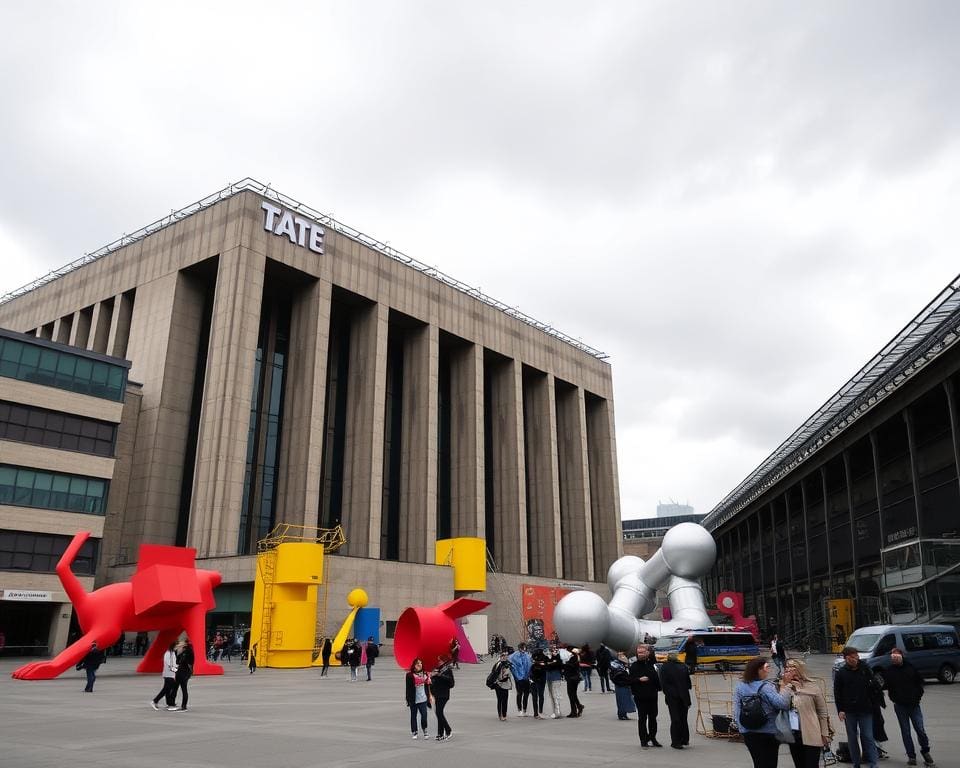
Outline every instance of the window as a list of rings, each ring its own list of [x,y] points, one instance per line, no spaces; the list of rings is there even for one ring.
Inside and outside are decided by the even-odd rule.
[[[117,425],[94,419],[69,415],[41,408],[0,401],[0,439],[29,443],[57,449],[79,451],[100,456],[111,457],[114,453]]]
[[[41,347],[27,341],[0,336],[0,375],[7,377],[122,402],[128,373],[126,367],[102,361],[95,361],[75,352]]]
[[[925,649],[957,648],[957,634],[948,632],[931,632],[929,633],[923,633],[923,641]]]
[[[23,570],[39,572],[53,572],[72,537],[37,533],[4,530],[0,530],[0,570]],[[96,539],[88,539],[81,548],[72,566],[72,571],[79,575],[94,575],[98,561],[100,541]]]
[[[0,465],[0,504],[104,515],[108,491],[108,483],[104,480],[4,465]]]
[[[922,633],[916,633],[906,634],[905,632],[904,638],[905,651],[915,651],[922,650],[924,646],[924,637]]]
[[[873,652],[876,656],[884,655],[890,652],[895,646],[895,636],[892,634],[887,634],[879,642]]]

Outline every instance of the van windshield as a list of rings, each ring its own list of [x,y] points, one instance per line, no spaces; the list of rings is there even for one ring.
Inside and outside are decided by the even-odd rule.
[[[881,633],[854,633],[847,639],[846,646],[853,647],[859,652],[870,652],[875,646],[881,637]]]
[[[664,652],[677,650],[683,642],[687,639],[686,636],[665,636],[658,639],[654,646],[654,650]]]

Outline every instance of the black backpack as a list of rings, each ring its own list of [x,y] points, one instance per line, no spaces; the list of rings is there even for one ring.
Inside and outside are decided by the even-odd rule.
[[[738,720],[741,726],[751,730],[755,730],[764,726],[769,721],[769,714],[763,703],[760,693],[764,684],[761,684],[760,688],[754,693],[743,696],[740,701],[740,711]]]
[[[498,670],[495,666],[488,675],[486,679],[486,686],[490,689],[495,689],[497,686],[497,674]]]

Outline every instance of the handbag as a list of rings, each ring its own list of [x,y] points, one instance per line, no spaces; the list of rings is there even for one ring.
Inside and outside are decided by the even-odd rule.
[[[837,764],[838,760],[836,755],[832,750],[830,746],[824,746],[821,755],[821,762],[823,766],[832,766]]]
[[[775,724],[776,730],[775,735],[778,743],[791,744],[795,742],[793,731],[790,724],[789,712],[786,710],[780,710],[775,719]]]

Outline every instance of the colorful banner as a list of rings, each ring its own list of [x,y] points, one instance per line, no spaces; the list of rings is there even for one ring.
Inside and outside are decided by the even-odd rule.
[[[523,584],[521,588],[522,596],[522,615],[526,628],[527,643],[535,647],[544,647],[554,636],[553,616],[554,608],[562,597],[574,590],[566,588],[527,584]]]
[[[831,638],[832,652],[839,653],[846,644],[847,637],[854,631],[853,599],[833,599],[827,601],[827,617]]]

